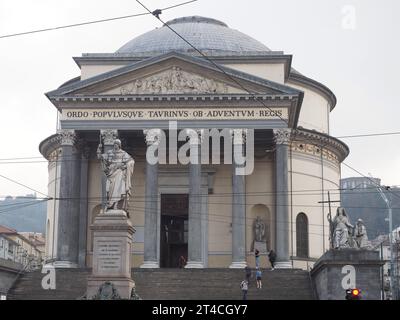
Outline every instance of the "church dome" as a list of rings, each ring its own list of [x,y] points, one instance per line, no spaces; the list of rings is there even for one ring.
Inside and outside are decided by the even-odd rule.
[[[167,24],[196,48],[208,55],[256,55],[267,54],[271,50],[258,41],[239,31],[229,28],[224,22],[209,18],[197,16],[190,16],[188,17],[183,17],[168,21]],[[198,54],[194,49],[166,26],[164,26],[148,32],[133,39],[116,51],[117,54],[127,54],[151,56],[166,53],[171,51],[175,51],[190,54]]]

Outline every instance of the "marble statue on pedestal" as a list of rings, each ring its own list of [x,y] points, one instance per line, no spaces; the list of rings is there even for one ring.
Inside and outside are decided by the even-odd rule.
[[[110,150],[106,153],[102,153],[102,146],[100,143],[97,150],[98,159],[101,159],[103,172],[104,172],[107,178],[106,186],[107,198],[107,210],[112,209],[122,209],[126,210],[128,198],[131,194],[132,178],[134,167],[134,160],[128,153],[121,149],[121,142],[119,139],[115,139],[112,150]]]

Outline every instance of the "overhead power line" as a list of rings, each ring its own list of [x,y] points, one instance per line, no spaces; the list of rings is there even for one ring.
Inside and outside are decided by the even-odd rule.
[[[43,32],[69,28],[99,23],[124,19],[153,14],[148,12],[144,12],[144,13],[135,14],[103,19],[97,20],[78,23],[60,26],[35,30],[28,31],[24,32],[16,33],[5,35],[1,35],[0,38],[7,38],[24,35]],[[191,0],[161,9],[159,10],[163,11],[177,7],[194,2],[199,1],[197,0]]]
[[[19,206],[15,206],[10,208],[2,208],[0,205],[0,215],[7,215],[8,212],[14,211],[16,210],[25,208],[31,206],[39,204],[47,201],[51,199],[45,199],[43,200],[38,201],[34,201],[24,204],[20,204]]]
[[[51,198],[49,196],[44,193],[43,193],[28,186],[19,182],[9,178],[5,176],[0,174],[0,178],[1,176],[2,178],[7,180],[24,187],[30,189],[30,190],[43,195],[47,198]]]
[[[339,136],[335,137],[339,139],[352,138],[367,137],[380,136],[397,135],[399,135],[400,133],[400,132],[385,132],[383,133],[379,133],[361,134],[353,135]]]

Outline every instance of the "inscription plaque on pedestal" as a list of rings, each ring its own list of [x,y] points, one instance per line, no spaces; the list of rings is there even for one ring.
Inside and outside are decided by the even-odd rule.
[[[122,250],[121,252],[122,241],[115,241],[110,240],[109,242],[101,241],[98,242],[98,270],[99,274],[103,273],[116,272],[120,271],[121,267],[121,256]]]

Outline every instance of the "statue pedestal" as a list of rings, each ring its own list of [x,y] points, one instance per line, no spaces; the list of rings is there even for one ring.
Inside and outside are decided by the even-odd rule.
[[[254,247],[254,251],[257,250],[261,253],[259,254],[266,254],[267,252],[267,245],[265,241],[254,241],[253,245]]]
[[[87,292],[87,298],[90,299],[95,295],[102,284],[107,281],[111,282],[117,290],[122,299],[130,299],[131,291],[134,286],[134,282],[131,277],[131,256],[132,240],[135,230],[132,225],[131,221],[127,217],[126,212],[122,210],[109,210],[104,213],[99,214],[91,227],[93,231],[93,256],[92,275],[88,277]]]
[[[380,271],[384,261],[380,260],[379,252],[365,249],[343,248],[341,249],[332,249],[324,253],[315,263],[310,273],[313,283],[315,289],[319,300],[345,300],[345,289],[357,288],[361,290],[361,300],[381,300],[381,280]]]

